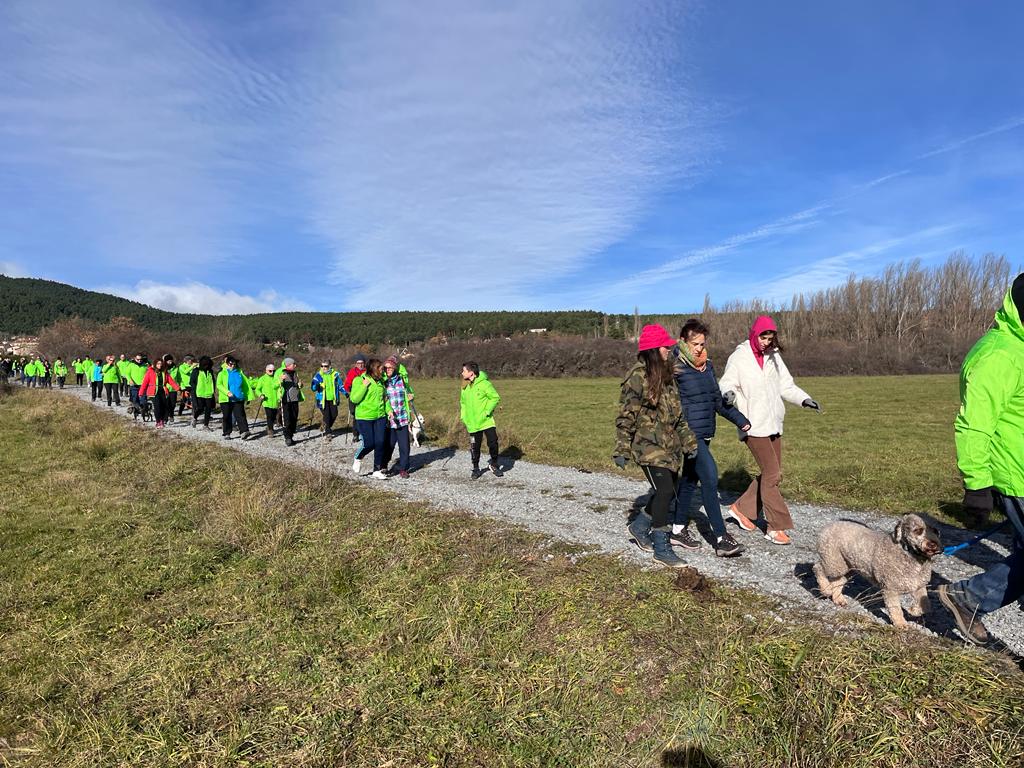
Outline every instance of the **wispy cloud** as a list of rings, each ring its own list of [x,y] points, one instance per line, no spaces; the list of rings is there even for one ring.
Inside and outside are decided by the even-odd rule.
[[[16,262],[3,260],[5,261],[0,261],[0,274],[14,278],[28,277],[29,275],[28,271],[20,264]]]
[[[220,290],[198,282],[189,282],[173,285],[144,280],[132,287],[120,286],[108,286],[99,290],[162,309],[175,312],[218,315],[292,311],[308,311],[312,308],[300,300],[279,295],[274,291],[265,291],[256,296],[243,295],[229,290]]]

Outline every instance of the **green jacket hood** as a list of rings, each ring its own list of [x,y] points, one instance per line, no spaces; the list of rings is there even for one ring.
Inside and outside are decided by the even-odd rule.
[[[1023,275],[1015,280],[1013,286],[1006,292],[1001,308],[995,313],[995,327],[1002,331],[1011,333],[1024,342],[1024,323],[1022,323],[1019,307],[1014,298],[1014,293],[1019,293],[1024,300],[1024,280],[1020,279]]]

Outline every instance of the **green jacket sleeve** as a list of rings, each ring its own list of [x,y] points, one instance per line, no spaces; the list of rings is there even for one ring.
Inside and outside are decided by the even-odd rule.
[[[365,382],[364,376],[360,375],[355,378],[352,383],[352,390],[350,396],[350,401],[354,404],[360,404],[366,395],[367,389]]]
[[[996,350],[975,359],[961,382],[961,406],[954,423],[955,438],[958,466],[964,478],[965,487],[973,491],[993,486],[992,461],[992,440],[1002,412],[1009,401],[1021,387],[1017,367],[1002,358],[1008,353]]]
[[[480,394],[483,406],[483,416],[488,418],[492,416],[500,401],[500,397],[493,385],[488,379],[481,382],[482,385]]]

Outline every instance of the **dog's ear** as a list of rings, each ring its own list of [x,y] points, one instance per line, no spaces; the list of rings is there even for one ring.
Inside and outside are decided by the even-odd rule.
[[[903,519],[901,518],[896,524],[893,531],[892,536],[892,540],[897,544],[901,542],[902,538]]]

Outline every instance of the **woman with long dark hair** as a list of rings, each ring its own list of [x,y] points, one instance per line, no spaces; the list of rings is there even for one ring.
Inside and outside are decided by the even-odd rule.
[[[653,551],[656,560],[670,567],[681,567],[685,564],[675,553],[671,546],[669,511],[675,492],[684,455],[695,454],[698,442],[686,423],[674,379],[670,353],[676,342],[661,325],[648,325],[643,328],[638,341],[638,361],[629,372],[621,385],[620,410],[616,422],[617,439],[613,462],[623,470],[629,458],[639,465],[653,490],[645,508],[628,524],[628,530],[642,551]]]
[[[371,359],[367,364],[366,370],[353,380],[350,398],[355,405],[356,426],[362,438],[362,445],[355,456],[352,467],[353,471],[358,474],[361,469],[361,459],[371,453],[375,456],[372,477],[379,479],[387,479],[383,465],[388,436],[382,362],[378,359]]]
[[[211,430],[210,423],[215,401],[215,377],[212,360],[209,356],[201,356],[198,365],[190,372],[189,388],[193,397],[192,427],[196,428],[202,417],[204,429]]]
[[[156,428],[162,429],[168,417],[173,415],[173,401],[170,396],[171,391],[177,392],[179,388],[178,384],[169,373],[163,358],[157,358],[144,374],[139,389],[138,397],[140,406],[144,404],[148,398],[153,397],[153,412]]]

